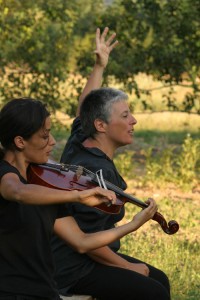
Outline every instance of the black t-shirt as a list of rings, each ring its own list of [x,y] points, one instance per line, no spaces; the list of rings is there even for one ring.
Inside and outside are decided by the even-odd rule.
[[[52,235],[54,223],[56,218],[67,216],[67,208],[63,205],[27,205],[20,203],[6,200],[0,194],[0,295],[8,294],[31,295],[41,297],[45,299],[58,299],[57,287],[53,277],[54,273],[54,266],[50,243]],[[14,173],[18,175],[21,182],[28,184],[18,171],[18,170],[5,161],[0,161],[0,181],[2,176],[8,173]]]
[[[71,135],[65,147],[61,160],[62,163],[83,166],[94,173],[100,169],[102,169],[104,179],[114,184],[125,191],[126,188],[126,183],[117,171],[113,162],[106,154],[97,148],[87,148],[82,145],[82,143],[86,138],[81,129],[80,119],[76,118],[73,123]],[[56,265],[56,279],[59,288],[66,287],[72,285],[81,278],[91,271],[94,266],[95,262],[86,255],[77,253],[71,248],[66,245],[56,237],[54,237],[52,243],[52,247]],[[100,231],[115,227],[115,224],[122,219],[124,215],[124,208],[122,208],[119,214],[108,214],[94,208],[85,206],[78,203],[70,203],[68,206],[69,212],[76,220],[82,230],[87,233]],[[118,251],[120,247],[120,241],[117,241],[109,245],[114,251]]]

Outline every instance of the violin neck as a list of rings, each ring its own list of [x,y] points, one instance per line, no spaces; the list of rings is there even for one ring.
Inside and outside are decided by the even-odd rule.
[[[144,203],[146,202],[143,202],[135,197],[128,194],[124,193],[125,194],[124,196],[126,199],[126,201],[137,206],[142,207],[140,208],[144,208],[148,207],[148,204]]]
[[[148,207],[148,204],[145,203],[135,197],[130,195],[130,194],[125,193],[123,190],[112,184],[106,181],[105,180],[107,188],[112,190],[113,191],[118,195],[121,197],[123,197],[123,199],[127,202],[131,203],[142,208],[144,208]]]

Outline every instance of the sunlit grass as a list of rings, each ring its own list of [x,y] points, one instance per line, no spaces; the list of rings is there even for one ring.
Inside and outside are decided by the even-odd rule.
[[[179,224],[180,228],[176,234],[172,235],[168,235],[163,232],[159,224],[154,221],[150,221],[140,229],[134,233],[127,236],[122,239],[122,252],[133,256],[157,267],[166,272],[170,280],[172,292],[172,300],[195,300],[199,299],[200,279],[200,275],[199,271],[200,261],[199,225],[200,215],[199,203],[190,199],[182,199],[178,200],[173,198],[166,198],[164,197],[158,201],[159,211],[163,215],[167,222],[172,219],[176,220]],[[124,222],[131,219],[132,217],[139,209],[130,204],[126,204],[126,216],[123,221]]]
[[[200,116],[198,115],[179,112],[160,112],[158,113],[151,113],[147,114],[143,113],[139,114],[135,113],[134,116],[136,117],[137,121],[137,125],[135,125],[135,131],[151,131],[157,130],[164,133],[169,132],[178,132],[199,133],[200,136]]]

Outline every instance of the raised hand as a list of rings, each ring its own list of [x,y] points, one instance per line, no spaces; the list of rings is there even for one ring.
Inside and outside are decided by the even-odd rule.
[[[113,33],[106,41],[106,39],[109,29],[110,28],[106,27],[105,28],[102,34],[101,33],[99,28],[97,28],[96,33],[96,49],[94,52],[96,55],[96,61],[92,72],[88,79],[86,84],[79,98],[79,101],[77,109],[76,116],[79,116],[80,112],[80,107],[85,98],[88,93],[95,89],[97,89],[101,87],[102,82],[102,78],[104,70],[108,63],[110,52],[115,48],[118,43],[118,41],[112,41],[115,39],[116,33]]]
[[[111,51],[115,48],[118,43],[118,41],[117,40],[113,42],[114,38],[116,37],[116,33],[113,33],[106,41],[106,39],[109,29],[110,28],[106,27],[105,28],[102,34],[101,33],[99,28],[97,28],[96,33],[96,50],[94,51],[96,55],[96,63],[104,68],[105,68],[108,62],[109,56]]]

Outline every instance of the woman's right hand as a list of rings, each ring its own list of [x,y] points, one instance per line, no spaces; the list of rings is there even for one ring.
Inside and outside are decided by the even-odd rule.
[[[98,205],[102,203],[107,203],[108,205],[117,203],[116,202],[116,195],[113,191],[107,190],[103,188],[99,187],[95,187],[95,188],[84,190],[79,192],[79,202],[88,206],[94,206]]]
[[[153,219],[152,218],[158,209],[157,205],[154,199],[152,198],[147,198],[149,199],[145,202],[149,205],[148,206],[147,208],[143,209],[138,213],[134,216],[132,222],[134,222],[135,227],[135,231],[136,230],[140,227],[145,223],[151,219]]]

